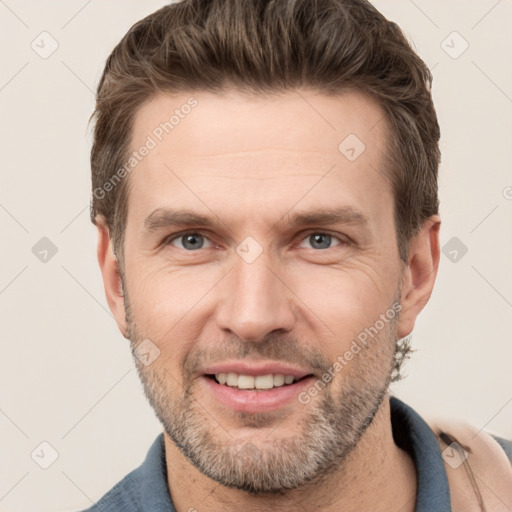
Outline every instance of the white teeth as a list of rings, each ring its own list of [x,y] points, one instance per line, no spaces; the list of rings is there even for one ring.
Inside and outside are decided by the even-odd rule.
[[[255,383],[254,385],[256,389],[271,389],[273,386],[273,375],[269,375],[257,376],[255,379]]]
[[[238,375],[234,373],[228,373],[226,382],[228,386],[237,386],[238,384]]]
[[[254,389],[255,385],[255,378],[252,376],[243,375],[239,375],[238,378],[238,388],[241,389]]]
[[[284,385],[285,381],[285,376],[281,374],[275,374],[273,378],[273,386],[277,387],[280,386]]]
[[[234,373],[220,373],[215,375],[216,380],[221,384],[242,389],[257,389],[262,390],[271,389],[274,387],[280,387],[286,384],[291,384],[296,380],[294,376],[279,374],[270,374],[257,376],[241,375]]]

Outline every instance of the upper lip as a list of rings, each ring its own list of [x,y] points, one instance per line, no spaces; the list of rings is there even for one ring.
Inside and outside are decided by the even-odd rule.
[[[207,367],[203,370],[203,374],[212,375],[222,373],[233,373],[254,376],[259,376],[273,374],[281,374],[287,376],[292,376],[299,379],[312,373],[302,369],[285,364],[271,361],[265,362],[233,361],[235,362],[226,362],[213,364]]]

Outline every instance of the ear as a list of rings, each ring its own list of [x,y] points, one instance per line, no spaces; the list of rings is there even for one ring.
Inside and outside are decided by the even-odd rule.
[[[122,284],[119,271],[118,262],[113,250],[109,230],[104,221],[97,219],[98,239],[97,252],[97,256],[102,275],[107,302],[120,330],[124,337],[126,337],[126,315],[124,303]]]
[[[401,286],[402,298],[397,334],[399,338],[405,337],[411,333],[414,327],[416,318],[427,303],[431,295],[437,274],[440,256],[439,233],[441,222],[440,217],[436,215],[425,221],[421,230],[410,242],[410,250],[408,262],[404,267]]]

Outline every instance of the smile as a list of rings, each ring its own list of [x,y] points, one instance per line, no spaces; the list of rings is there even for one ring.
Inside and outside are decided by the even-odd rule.
[[[240,389],[241,390],[266,390],[278,387],[287,386],[301,379],[298,379],[292,375],[276,374],[271,374],[254,376],[234,373],[218,373],[213,376],[216,381],[220,384]]]

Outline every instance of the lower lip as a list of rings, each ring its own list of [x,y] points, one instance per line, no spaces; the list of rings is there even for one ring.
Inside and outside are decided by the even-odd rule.
[[[239,412],[254,413],[272,411],[280,408],[288,404],[294,400],[298,400],[298,395],[306,388],[312,384],[314,377],[310,376],[292,384],[274,388],[267,390],[240,390],[237,388],[219,384],[216,380],[202,375],[201,379],[213,395],[219,402],[233,410]]]

